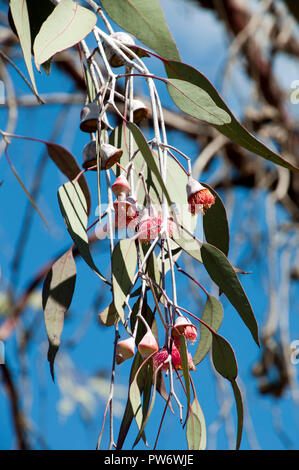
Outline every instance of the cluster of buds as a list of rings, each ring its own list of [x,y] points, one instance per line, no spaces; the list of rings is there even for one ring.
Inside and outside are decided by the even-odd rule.
[[[190,211],[193,215],[198,214],[205,214],[208,209],[215,203],[215,198],[211,191],[203,186],[196,180],[190,176],[186,187],[187,193],[187,197]]]

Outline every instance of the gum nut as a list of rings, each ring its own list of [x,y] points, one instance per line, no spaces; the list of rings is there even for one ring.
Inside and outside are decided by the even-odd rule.
[[[121,175],[117,177],[113,185],[112,184],[112,189],[113,193],[117,196],[121,193],[125,193],[126,196],[129,195],[131,189],[128,181],[124,174],[121,174]]]
[[[92,167],[97,165],[96,146],[96,141],[92,140],[84,146],[83,151],[83,163],[82,165],[85,170]],[[93,171],[96,171],[96,168],[94,168]]]
[[[90,133],[98,131],[97,130],[97,125],[99,113],[99,107],[97,103],[93,102],[86,104],[81,110],[80,117],[81,121],[80,122],[80,130],[84,132]]]
[[[133,119],[134,123],[139,123],[143,120],[149,117],[150,113],[150,111],[145,105],[142,101],[138,100],[133,100],[132,106],[133,112]]]
[[[123,153],[123,150],[117,148],[109,144],[102,144],[101,147],[100,151],[101,157],[101,169],[107,170],[108,169],[112,167],[115,163],[119,161]]]
[[[123,59],[117,54],[116,54],[111,46],[106,42],[105,41],[103,45],[109,64],[113,67],[119,67],[123,65],[124,63]],[[110,35],[110,39],[115,39],[119,41],[128,47],[136,45],[135,44],[135,42],[133,38],[129,34],[122,32],[117,32]]]

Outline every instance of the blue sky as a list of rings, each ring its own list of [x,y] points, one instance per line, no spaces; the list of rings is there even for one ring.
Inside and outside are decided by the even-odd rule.
[[[51,449],[94,449],[102,419],[105,402],[98,390],[104,390],[109,380],[112,351],[113,331],[99,326],[96,312],[91,307],[99,289],[103,292],[102,308],[109,304],[110,296],[98,279],[82,261],[78,261],[76,289],[62,337],[62,344],[56,360],[56,384],[52,383],[46,359],[47,341],[42,315],[32,307],[23,319],[26,326],[35,318],[36,327],[30,347],[18,361],[16,353],[19,335],[14,335],[6,344],[6,358],[18,381],[18,392],[27,399],[22,403]],[[260,355],[258,350],[236,312],[223,297],[224,319],[220,332],[233,346],[239,366],[240,386],[246,390],[245,401],[252,421],[247,419],[241,449],[249,449],[254,443],[262,449],[285,449],[282,439],[274,428],[281,418],[282,427],[297,449],[299,444],[298,422],[299,416],[289,391],[278,401],[258,394],[256,381],[252,379],[251,368]],[[200,10],[190,3],[179,0],[175,2],[162,0],[161,4],[183,60],[196,67],[208,77],[217,88],[221,86],[221,71],[225,62],[228,42],[224,29],[209,12]],[[49,259],[71,243],[58,208],[57,189],[66,180],[49,160],[42,180],[43,188],[37,203],[50,224],[50,231],[46,230],[39,217],[35,215],[21,268],[17,292],[21,292],[28,280]],[[1,290],[9,284],[12,260],[27,203],[25,195],[15,179],[3,155],[0,161],[0,180],[4,181],[1,191],[0,216],[0,240]],[[230,385],[220,378],[219,384],[211,370],[211,365],[208,356],[194,373],[193,377],[209,431],[218,423],[216,419],[222,406],[227,404],[231,411],[227,426],[228,434],[234,433],[236,414]],[[230,260],[240,267],[251,252],[248,242],[253,230],[245,217],[251,198],[256,197],[255,215],[263,222],[265,215],[263,194],[253,195],[243,189],[235,192],[235,203],[229,217],[232,242]],[[250,258],[245,267],[253,273],[242,278],[242,283],[254,309],[258,323],[262,326],[269,306],[267,288],[264,284],[264,272],[268,269],[267,260],[260,258],[258,265]],[[47,140],[61,107],[55,105],[44,108],[26,108],[20,111],[16,133]],[[40,143],[14,140],[9,149],[9,154],[27,187],[32,183],[33,171],[44,148]],[[80,106],[74,106],[67,111],[57,142],[69,149],[79,161],[87,137],[78,131]],[[244,103],[250,103],[250,85],[238,65],[228,92],[224,97],[236,116],[240,116]],[[185,431],[181,429],[176,408],[175,416],[167,413],[158,445],[159,449],[186,449]],[[0,394],[0,449],[14,448],[11,417],[7,399],[1,387]],[[50,76],[36,73],[38,92],[72,91],[71,83],[54,67]],[[126,384],[130,366],[129,360],[118,368],[116,383],[117,400],[116,411],[121,410],[126,400]],[[185,299],[185,307],[199,314],[204,302],[204,296],[186,298],[185,292],[189,285],[184,277],[179,277],[178,296]],[[195,159],[199,150],[194,142],[177,133],[170,132],[169,142]],[[164,403],[157,397],[155,409],[148,424],[146,435],[151,446],[153,445]],[[220,418],[216,441],[215,434],[209,432],[208,448],[227,449],[228,444],[224,425]],[[293,286],[291,292],[291,323],[292,339],[299,337],[298,320],[296,314],[298,288]],[[95,260],[104,270],[109,269],[108,244],[104,242],[93,250]],[[284,86],[288,87],[291,80],[298,78],[298,73],[289,60],[282,58]],[[17,75],[10,69],[18,94],[28,93],[26,87]],[[234,241],[240,231],[244,238],[238,253],[234,249]],[[96,194],[96,182],[93,174],[87,174],[92,194]],[[167,97],[164,86],[159,87],[162,99],[167,106],[174,106]],[[135,423],[126,441],[128,449],[137,432]],[[7,117],[5,110],[0,109],[0,129],[4,128]],[[202,268],[195,268],[198,275],[213,290]],[[30,382],[22,379],[20,364],[29,372]],[[162,73],[161,65],[151,61],[153,73]],[[264,234],[262,250],[266,242],[266,225],[261,221],[261,230]],[[279,221],[288,220],[283,211],[278,212]],[[108,444],[108,432],[104,432],[103,447]],[[72,337],[76,344],[70,348],[67,344]],[[98,371],[101,375],[97,381],[92,379]],[[92,216],[95,212],[97,201],[93,201]],[[34,446],[40,448],[35,433]],[[18,65],[25,71],[24,64],[18,59]],[[208,182],[212,175],[208,174],[204,178]],[[75,400],[86,406],[76,406]],[[116,431],[120,423],[116,419]],[[282,68],[277,64],[278,74]],[[144,448],[141,442],[137,448]]]

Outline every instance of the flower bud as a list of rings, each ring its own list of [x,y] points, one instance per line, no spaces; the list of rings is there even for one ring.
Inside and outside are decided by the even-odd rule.
[[[130,228],[134,228],[137,224],[138,216],[138,211],[136,206],[136,202],[132,197],[128,197],[124,200],[118,200],[118,199],[114,201],[115,217],[115,227],[121,229],[126,228],[130,223]]]
[[[189,176],[188,182],[186,187],[188,203],[189,203],[189,209],[192,214],[200,214],[198,213],[204,214],[215,202],[215,198],[211,191],[203,186],[197,181],[193,178]]]
[[[152,332],[149,330],[144,336],[141,340],[138,345],[138,350],[143,358],[145,358],[155,352],[159,349],[157,342]]]
[[[118,342],[116,348],[116,364],[120,364],[126,360],[134,356],[135,352],[135,339],[132,337],[129,338]]]
[[[130,192],[131,189],[128,181],[124,174],[121,174],[121,175],[117,177],[113,185],[112,186],[112,190],[114,194],[118,197],[119,195],[123,194],[126,196],[128,196]]]

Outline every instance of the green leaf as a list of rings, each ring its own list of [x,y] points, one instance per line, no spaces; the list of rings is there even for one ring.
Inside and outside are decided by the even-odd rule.
[[[28,13],[27,4],[26,0],[10,0],[10,8],[13,20],[20,42],[25,62],[30,78],[31,82],[36,93],[37,91],[34,75],[31,58],[31,37],[29,17]]]
[[[125,322],[124,310],[125,308],[125,300],[130,290],[136,269],[137,263],[137,253],[134,241],[130,239],[123,239],[115,246],[112,255],[111,265],[112,267],[112,279],[114,302],[115,307],[122,322]]]
[[[206,428],[205,419],[201,407],[196,397],[191,406],[190,414],[187,422],[186,433],[187,440],[188,444],[188,450],[206,450],[206,443],[207,439],[206,434]]]
[[[242,435],[243,425],[243,405],[241,393],[235,380],[232,380],[231,383],[233,390],[236,404],[237,412],[238,423],[237,424],[237,430],[236,447],[237,451],[240,447]]]
[[[40,70],[40,65],[45,62],[57,53],[73,46],[86,37],[91,31],[97,22],[97,18],[94,13],[71,0],[61,0],[50,15],[42,25],[39,32],[36,37],[33,45],[35,62],[37,69]]]
[[[45,324],[49,342],[48,358],[50,365],[51,374],[54,382],[54,360],[60,344],[60,339],[64,323],[64,317],[71,303],[74,291],[76,279],[76,267],[71,248],[57,260],[52,266],[45,279],[43,286],[42,296]]]
[[[229,114],[221,108],[217,106],[209,94],[201,88],[187,81],[171,78],[166,81],[169,94],[176,105],[184,112],[206,123],[221,126],[231,122],[231,118]]]
[[[194,68],[181,62],[175,61],[163,61],[168,75],[169,79],[177,79],[182,80],[199,88],[206,92],[214,103],[226,113],[230,115],[231,121],[225,124],[220,124],[212,123],[217,130],[234,142],[242,147],[276,164],[284,167],[295,172],[299,172],[299,168],[293,165],[271,150],[252,135],[240,124],[219,95],[215,88],[203,74]],[[174,93],[175,101],[177,105],[177,93]]]
[[[129,398],[132,409],[132,412],[137,424],[139,431],[140,431],[138,435],[140,438],[141,434],[146,444],[146,441],[144,433],[144,429],[141,429],[144,421],[142,406],[141,395],[144,389],[145,384],[147,375],[149,371],[149,364],[143,361],[139,367],[131,383],[129,390]],[[142,378],[141,383],[139,382]]]
[[[143,134],[137,126],[133,123],[128,123],[128,127],[129,127],[134,137],[136,143],[145,161],[149,168],[153,173],[156,177],[162,190],[166,197],[169,205],[173,204],[170,196],[163,180],[159,169],[151,151]]]
[[[102,5],[106,12],[114,22],[137,38],[144,44],[155,51],[162,56],[169,59],[180,60],[179,54],[175,43],[166,24],[163,12],[157,0],[102,0]]]
[[[148,375],[150,379],[149,393],[152,388],[152,395],[150,403],[148,407],[146,406],[143,410],[143,417],[141,426],[139,430],[139,432],[134,442],[133,447],[133,448],[136,446],[144,432],[147,423],[152,412],[155,401],[156,393],[157,371],[158,370],[153,371],[152,364],[150,364],[149,367]],[[150,396],[146,397],[144,395],[144,399],[149,399]],[[153,376],[153,387],[151,387],[152,379]],[[146,381],[148,383],[148,377],[147,376]],[[145,389],[144,392],[145,394]]]
[[[238,450],[240,446],[242,434],[243,426],[243,408],[242,397],[240,391],[236,382],[236,378],[238,374],[237,364],[233,350],[231,346],[224,338],[217,334],[213,334],[212,349],[212,355],[213,363],[217,372],[221,374],[225,378],[230,381],[232,386],[237,410],[237,417],[238,421],[237,426],[237,430],[236,449]]]
[[[72,181],[66,183],[59,188],[58,193],[58,198],[61,212],[65,221],[69,233],[78,249],[81,256],[96,274],[106,283],[109,283],[100,272],[94,263],[90,252],[88,240],[87,229],[88,216],[86,199],[80,185]]]
[[[218,247],[227,257],[229,250],[229,227],[225,208],[222,201],[220,197],[215,190],[205,183],[200,183],[205,187],[209,189],[215,197],[215,204],[208,209],[203,217],[203,223],[204,231],[207,242],[214,246]]]
[[[129,388],[128,397],[125,410],[120,427],[116,448],[116,450],[121,450],[126,437],[131,425],[134,416],[130,399],[130,388]],[[139,352],[137,352],[134,358],[130,373],[129,383],[129,387],[136,376],[137,371],[142,363],[142,358]],[[140,392],[143,388],[143,384],[139,383],[139,388]],[[139,381],[140,383],[140,379],[142,374],[139,374]]]
[[[184,378],[186,394],[187,402],[187,406],[186,421],[188,417],[189,413],[190,401],[190,381],[189,372],[188,361],[187,352],[186,341],[185,336],[181,334],[179,338],[180,344],[180,352],[182,367],[183,374]]]
[[[203,312],[202,319],[205,323],[209,325],[216,333],[219,329],[223,319],[223,308],[221,302],[213,296],[209,295]],[[193,358],[193,361],[195,365],[199,364],[204,358],[210,349],[212,342],[212,333],[201,322],[200,327],[200,340],[195,354]]]
[[[115,325],[119,320],[119,316],[117,311],[113,302],[104,310],[104,311],[97,315],[101,324],[107,327],[109,327]]]
[[[218,286],[238,312],[243,321],[248,328],[255,342],[259,345],[258,330],[258,326],[250,304],[241,284],[235,271],[224,254],[217,248],[204,242],[201,248],[201,254],[204,266],[211,278]]]
[[[212,355],[213,363],[217,372],[227,379],[230,380],[235,380],[237,376],[238,372],[237,364],[233,350],[230,344],[221,336],[219,334],[213,333],[212,342]]]

